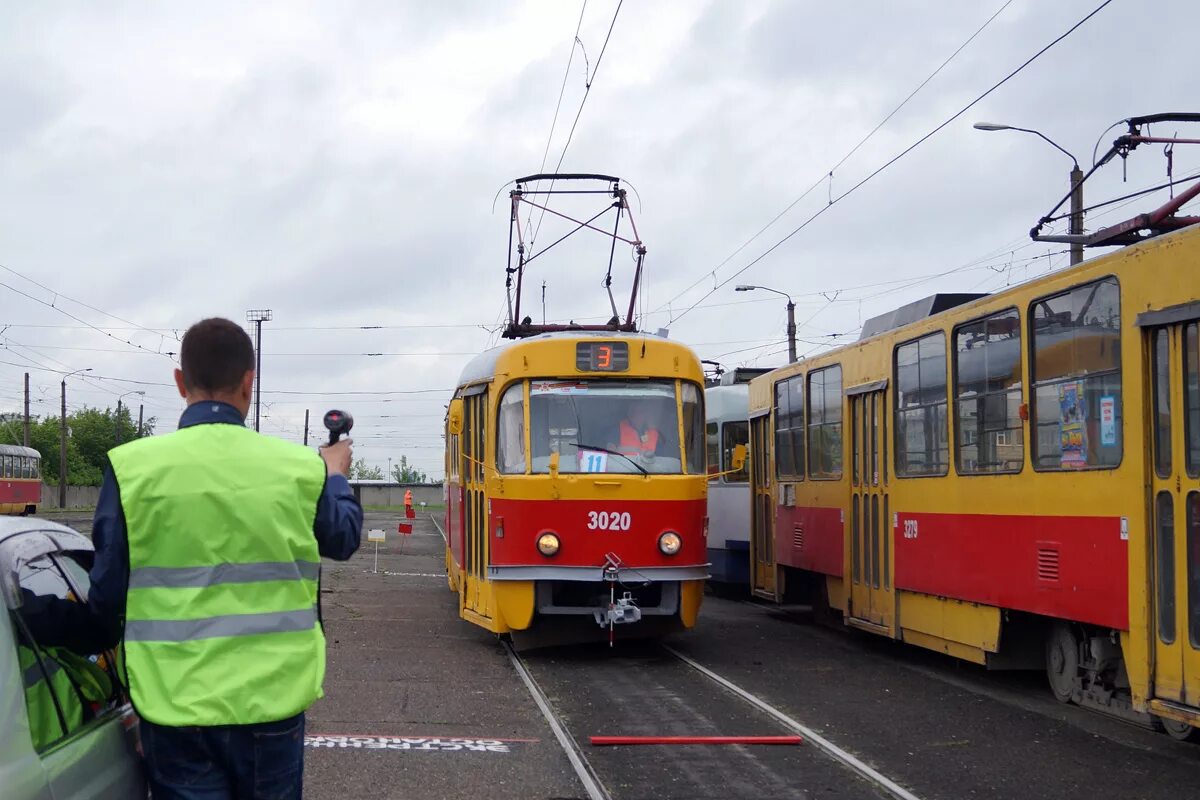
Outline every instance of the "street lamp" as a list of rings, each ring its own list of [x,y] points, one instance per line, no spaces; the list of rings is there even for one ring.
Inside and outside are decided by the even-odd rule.
[[[67,440],[68,430],[67,419],[66,386],[67,378],[83,372],[91,371],[91,368],[81,368],[64,375],[61,384],[61,417],[60,440],[59,487],[59,509],[66,508],[67,486]]]
[[[1029,133],[1037,136],[1072,159],[1073,165],[1070,175],[1071,199],[1069,234],[1082,236],[1083,232],[1083,197],[1082,188],[1083,174],[1074,155],[1050,139],[1039,131],[999,123],[977,122],[973,127],[978,130],[991,132],[1009,130]],[[1072,241],[1070,251],[1070,264],[1074,265],[1083,262],[1083,242]]]
[[[122,401],[123,397],[134,394],[144,397],[145,391],[133,390],[120,395],[118,399],[115,428],[116,428],[115,441],[118,446],[121,442],[121,434],[120,415],[122,408]],[[139,437],[140,435],[140,422],[139,424]]]
[[[778,294],[787,298],[787,332],[789,348],[789,363],[797,362],[796,330],[794,310],[795,312],[795,305],[790,296],[786,292],[759,285],[736,285],[735,291],[741,292],[759,289]]]

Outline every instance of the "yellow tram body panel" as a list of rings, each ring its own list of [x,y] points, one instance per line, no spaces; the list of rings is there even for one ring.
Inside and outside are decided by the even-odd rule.
[[[751,574],[754,593],[779,601],[792,583],[817,587],[830,608],[843,611],[846,624],[988,665],[1009,663],[1024,629],[1073,638],[1083,656],[1123,661],[1133,708],[1200,726],[1200,227],[1193,227],[1108,254],[990,296],[951,299],[949,308],[882,327],[861,341],[773,371],[751,382]]]
[[[465,369],[447,418],[447,487],[446,564],[450,588],[458,593],[461,617],[497,634],[529,629],[539,612],[568,613],[545,599],[565,583],[594,583],[611,554],[628,583],[646,577],[674,599],[673,613],[685,628],[693,626],[698,615],[707,569],[703,531],[707,481],[704,462],[702,368],[692,350],[678,343],[644,334],[564,332],[523,339],[480,355]],[[649,474],[641,475],[642,467],[620,469],[627,457],[603,442],[582,442],[585,430],[600,430],[598,418],[615,413],[619,405],[654,404],[658,417],[654,435],[666,451],[676,446],[675,467],[651,451]],[[680,551],[669,556],[659,551],[658,538],[669,529],[682,539]],[[552,532],[562,548],[548,556],[536,549],[539,539]],[[569,406],[574,417],[570,426],[550,418]],[[558,454],[557,473],[550,465],[550,452]],[[585,470],[582,453],[594,459]]]

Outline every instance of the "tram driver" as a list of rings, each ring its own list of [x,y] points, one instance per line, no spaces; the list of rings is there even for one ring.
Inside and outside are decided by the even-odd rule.
[[[650,402],[631,402],[627,418],[619,422],[619,442],[611,448],[629,457],[653,458],[662,439],[658,430],[653,409]]]

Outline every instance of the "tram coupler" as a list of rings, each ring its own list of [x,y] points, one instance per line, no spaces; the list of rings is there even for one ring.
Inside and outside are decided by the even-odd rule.
[[[594,618],[599,627],[603,628],[615,625],[633,623],[640,621],[642,617],[641,609],[637,605],[630,592],[625,592],[622,597],[616,599],[606,608],[593,610]]]

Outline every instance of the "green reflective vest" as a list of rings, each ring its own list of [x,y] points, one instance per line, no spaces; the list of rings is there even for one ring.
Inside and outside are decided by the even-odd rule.
[[[130,568],[124,636],[125,666],[132,701],[139,714],[153,723],[169,726],[211,726],[276,721],[300,713],[320,697],[325,668],[325,640],[317,618],[319,555],[313,524],[326,473],[324,462],[313,450],[258,434],[241,426],[217,423],[191,426],[167,435],[138,439],[109,452],[127,525]]]
[[[83,721],[83,706],[67,673],[56,659],[46,652],[40,664],[32,648],[18,645],[18,664],[23,676],[25,700],[31,735],[35,750],[41,751],[81,726]],[[67,727],[65,731],[56,708],[55,695],[59,698]]]

